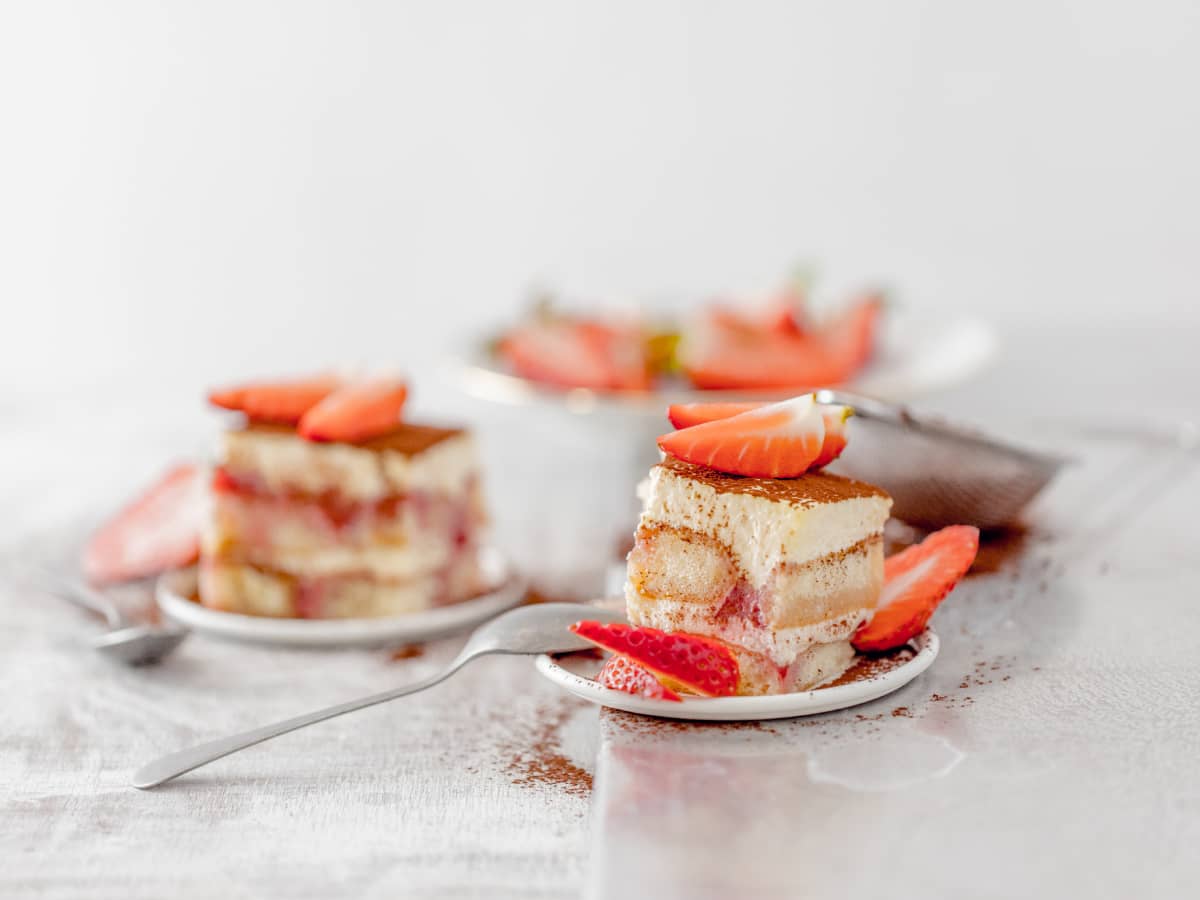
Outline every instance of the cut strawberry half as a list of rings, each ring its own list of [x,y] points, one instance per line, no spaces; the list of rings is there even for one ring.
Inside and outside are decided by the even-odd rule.
[[[765,402],[725,402],[723,403],[693,403],[673,404],[668,407],[668,419],[677,430],[727,418],[769,405]]]
[[[660,449],[680,459],[731,474],[768,478],[795,478],[808,470],[821,453],[825,435],[824,420],[811,393],[788,400],[764,406],[726,418],[686,428],[662,436],[657,440]]]
[[[681,344],[680,359],[685,373],[696,386],[703,389],[746,389],[815,388],[839,383],[847,378],[843,372],[828,356],[822,342],[811,336],[799,336],[763,330],[743,330],[709,322],[687,331]]]
[[[85,575],[90,582],[98,584],[135,580],[194,563],[199,556],[199,537],[204,508],[202,471],[194,464],[181,464],[171,469],[156,483],[104,525],[91,537],[85,548],[82,562]]]
[[[814,388],[845,383],[854,377],[869,360],[873,353],[882,301],[880,296],[873,294],[856,303],[815,330],[803,328],[796,319],[794,327],[786,327],[786,312],[776,311],[761,323],[726,311],[709,312],[688,330],[681,344],[680,359],[684,371],[697,387],[708,389]]]
[[[773,303],[763,314],[763,327],[768,331],[787,336],[801,336],[804,332],[801,326],[795,309],[784,303]]]
[[[821,451],[817,458],[812,465],[814,469],[824,467],[839,457],[847,445],[846,424],[854,413],[853,408],[845,405],[826,404],[820,406],[825,428],[825,434]]]
[[[679,702],[681,698],[677,693],[661,683],[651,671],[622,654],[615,654],[608,659],[598,674],[596,680],[605,687],[650,699],[656,699]]]
[[[570,626],[574,633],[600,647],[628,657],[648,670],[668,688],[712,697],[734,695],[738,684],[739,667],[736,657],[726,645],[715,639],[683,633],[668,633],[652,628],[585,620]]]
[[[767,402],[729,402],[725,403],[703,403],[673,404],[668,409],[668,418],[677,429],[689,428],[693,426],[724,419],[767,406]],[[847,445],[845,424],[853,412],[852,406],[823,404],[819,406],[824,422],[825,434],[820,453],[809,468],[816,469],[828,464],[838,457]]]
[[[874,352],[879,319],[884,304],[881,294],[871,294],[861,299],[822,325],[817,335],[824,348],[826,356],[834,370],[843,374],[842,381],[847,380],[864,367],[870,360]]]
[[[390,433],[400,425],[402,411],[407,395],[406,383],[397,379],[377,378],[347,385],[331,393],[305,413],[299,423],[298,430],[301,436],[311,441],[353,443]]]
[[[531,380],[566,388],[584,388],[596,390],[643,390],[649,387],[650,379],[645,338],[638,329],[617,327],[597,322],[558,319],[528,323],[509,333],[500,344],[500,352],[518,374]]]
[[[893,555],[885,561],[883,590],[873,618],[861,626],[852,637],[852,646],[861,651],[882,651],[901,646],[921,632],[940,603],[966,573],[975,559],[979,543],[979,530],[971,526],[956,525],[945,528],[930,535],[922,542]]]
[[[331,375],[320,375],[312,378],[251,383],[212,391],[208,396],[209,403],[220,408],[242,412],[253,422],[276,424],[296,425],[307,412],[341,385],[340,379]]]

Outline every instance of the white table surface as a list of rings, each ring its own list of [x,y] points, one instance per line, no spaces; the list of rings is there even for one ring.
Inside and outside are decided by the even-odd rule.
[[[126,786],[135,766],[164,751],[426,675],[452,654],[458,640],[437,642],[412,659],[392,660],[386,651],[271,651],[194,637],[168,663],[150,670],[120,670],[80,648],[95,623],[27,584],[31,568],[62,563],[105,508],[174,455],[203,450],[206,429],[190,416],[85,409],[5,408],[2,494],[7,517],[0,532],[0,664],[5,690],[0,749],[0,896],[243,897],[688,897],[772,896],[1173,897],[1189,895],[1200,875],[1200,560],[1192,511],[1200,500],[1200,457],[1161,438],[1180,417],[1197,418],[1195,334],[1093,335],[1084,350],[1075,334],[1016,335],[998,370],[931,405],[1074,452],[1080,460],[1031,513],[1033,534],[1001,572],[968,579],[936,617],[944,649],[931,670],[895,695],[852,710],[760,726],[670,725],[601,711],[560,694],[521,659],[486,660],[429,693],[299,732],[219,762],[153,793]],[[511,413],[469,408],[483,424],[500,537],[519,558],[584,591],[595,582],[565,574],[608,547],[602,525],[622,510],[621,467],[593,445],[585,480],[556,424],[514,426]],[[82,420],[95,440],[84,464],[72,437]],[[1064,341],[1073,341],[1072,366],[1060,364]],[[531,460],[529,434],[548,452]],[[552,502],[570,510],[548,523]]]

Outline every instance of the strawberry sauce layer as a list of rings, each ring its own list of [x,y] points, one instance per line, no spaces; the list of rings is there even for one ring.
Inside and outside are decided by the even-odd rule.
[[[459,497],[417,491],[361,502],[331,491],[314,495],[297,491],[271,492],[260,480],[230,474],[227,469],[217,468],[212,480],[215,504],[215,523],[225,549],[221,555],[239,557],[238,545],[256,553],[274,547],[317,544],[366,546],[436,540],[441,547],[462,547],[472,542],[481,517],[473,499],[475,492],[471,489]]]
[[[301,521],[305,526],[337,536],[343,536],[348,532],[394,523],[405,512],[411,513],[416,524],[424,527],[452,525],[456,543],[464,543],[470,524],[469,505],[462,500],[421,492],[389,496],[366,502],[350,499],[332,490],[315,495],[292,490],[282,492],[270,490],[258,479],[242,475],[235,476],[222,468],[217,468],[213,474],[212,487],[215,495],[241,499],[240,507],[245,511],[267,516],[284,516]]]

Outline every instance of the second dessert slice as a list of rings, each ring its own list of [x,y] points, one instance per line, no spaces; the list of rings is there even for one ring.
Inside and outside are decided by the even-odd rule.
[[[305,424],[250,422],[225,432],[212,482],[211,515],[201,541],[200,591],[203,604],[226,611],[265,616],[317,618],[377,617],[404,614],[466,599],[484,588],[478,562],[479,542],[486,519],[474,442],[466,430],[413,424],[385,416],[370,437],[359,437],[368,415],[360,414],[353,395],[340,407],[354,414],[338,423],[347,439],[313,440],[304,437]]]

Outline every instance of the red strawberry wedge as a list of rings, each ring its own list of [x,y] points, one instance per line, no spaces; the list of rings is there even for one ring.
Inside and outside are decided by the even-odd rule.
[[[847,421],[855,413],[850,406],[829,404],[820,406],[825,428],[825,435],[821,451],[811,468],[820,468],[832,462],[839,457],[847,445],[846,426]]]
[[[334,391],[305,413],[298,425],[299,435],[311,441],[355,443],[383,435],[395,430],[401,422],[401,414],[407,395],[406,383],[397,379],[379,378],[349,384]]]
[[[724,419],[766,406],[766,402],[726,402],[722,403],[692,403],[671,405],[668,409],[668,418],[677,430]],[[853,415],[853,407],[829,404],[819,406],[824,421],[825,435],[820,453],[812,465],[813,469],[823,467],[837,458],[847,445],[845,425],[849,417]]]
[[[901,646],[924,630],[929,619],[940,603],[968,571],[976,556],[979,540],[979,530],[971,526],[956,525],[945,528],[930,535],[923,541],[890,557],[885,561],[883,590],[874,617],[860,627],[850,641],[857,650],[870,652],[882,651]]]
[[[626,656],[646,669],[668,688],[711,697],[734,695],[738,684],[739,665],[731,650],[723,643],[711,638],[681,633],[668,633],[652,628],[585,620],[570,627],[574,633],[604,649]]]
[[[732,474],[768,478],[786,478],[797,477],[807,471],[821,454],[825,435],[824,419],[811,393],[781,402],[768,405],[726,418],[686,428],[661,436],[657,442],[661,450],[682,460]]]
[[[553,322],[525,325],[507,335],[501,345],[501,352],[518,375],[531,380],[566,388],[576,387],[598,389],[607,389],[610,379],[609,368],[601,350],[588,340],[577,330],[566,323]]]
[[[651,671],[623,655],[617,654],[610,657],[597,675],[597,681],[606,687],[646,698],[680,702],[680,696],[660,682]]]
[[[693,403],[673,404],[668,407],[668,417],[672,425],[677,429],[687,428],[708,422],[724,419],[765,406],[767,402],[725,402],[721,403]]]
[[[838,381],[847,380],[866,365],[870,360],[874,352],[879,319],[883,305],[882,295],[872,294],[863,298],[822,325],[817,335],[833,368],[839,375]]]
[[[85,548],[82,562],[85,575],[91,583],[101,584],[135,580],[194,563],[199,556],[199,538],[203,508],[203,488],[200,468],[192,464],[182,464],[173,468],[153,486],[95,533]]]
[[[812,336],[797,336],[766,331],[747,331],[711,323],[702,323],[685,334],[679,353],[682,369],[695,386],[704,389],[808,389],[842,383],[854,374],[829,358],[823,342]]]
[[[587,321],[556,320],[526,324],[510,332],[501,343],[500,351],[519,376],[563,388],[584,388],[596,390],[643,390],[649,387],[649,375],[643,338],[637,330],[612,327],[602,323]]]
[[[306,412],[338,388],[341,383],[337,377],[330,375],[320,375],[313,378],[252,383],[211,391],[208,396],[209,403],[220,408],[242,412],[253,422],[290,425],[296,425]]]

